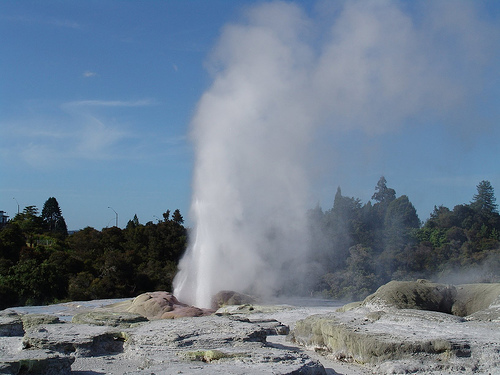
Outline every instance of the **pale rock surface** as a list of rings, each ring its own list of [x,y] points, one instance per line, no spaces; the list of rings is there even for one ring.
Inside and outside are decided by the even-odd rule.
[[[42,350],[34,350],[22,353],[12,350],[2,350],[2,354],[0,354],[0,374],[26,374],[49,375],[64,375],[71,374],[71,366],[75,359],[73,357],[62,355],[48,351]]]
[[[33,374],[64,375],[69,374],[71,370],[71,365],[74,361],[74,358],[67,355],[54,352],[50,350],[42,349],[24,350],[23,341],[23,336],[26,329],[37,329],[39,324],[49,324],[59,322],[58,318],[50,315],[42,314],[19,314],[9,310],[0,311],[0,374]]]
[[[23,349],[43,349],[67,355],[82,356],[92,356],[113,353],[118,353],[123,351],[123,344],[126,338],[126,334],[112,327],[102,326],[98,326],[87,324],[61,323],[63,324],[50,324],[37,326],[26,331],[22,340]]]
[[[499,301],[496,284],[453,286],[420,281],[413,283],[393,283],[381,289],[379,294],[336,311],[337,306],[327,301],[310,300],[308,305],[299,300],[285,306],[281,300],[265,305],[248,304],[222,307],[213,315],[208,316],[206,310],[197,318],[175,316],[175,320],[158,318],[176,309],[176,302],[164,294],[148,294],[136,300],[135,307],[142,311],[126,311],[134,305],[133,300],[111,305],[96,301],[85,303],[76,302],[54,306],[11,309],[0,313],[0,374],[53,374],[57,375],[126,374],[155,375],[164,374],[324,374],[331,375],[404,374],[408,373],[438,375],[453,373],[476,374],[500,374],[500,350]],[[35,315],[27,319],[25,312],[40,313],[58,316],[61,320]],[[421,309],[423,305],[448,310],[458,315]],[[22,327],[28,320],[35,325]],[[67,322],[78,313],[73,323]],[[292,330],[286,340],[288,327]],[[144,321],[146,314],[150,320]]]
[[[498,320],[500,284],[473,284],[456,286],[431,283],[421,280],[416,282],[391,282],[383,286],[375,293],[359,303],[350,304],[333,313],[311,316],[297,322],[291,336],[292,341],[316,350],[320,350],[339,359],[366,365],[376,373],[393,374],[418,373],[433,374],[445,374],[459,372],[474,374],[498,374],[500,366],[500,320]],[[464,317],[452,315],[451,312],[472,313]]]
[[[186,318],[173,320],[157,320],[136,328],[126,343],[125,350],[129,356],[139,359],[147,357],[147,369],[130,372],[130,374],[174,374],[174,369],[191,374],[246,374],[250,373],[269,374],[326,374],[323,366],[306,355],[289,348],[275,347],[267,344],[266,339],[268,334],[282,325],[276,321],[255,321],[245,318],[226,316],[208,316],[196,318]]]
[[[141,314],[126,312],[102,311],[89,311],[78,313],[72,317],[72,323],[81,324],[90,324],[102,326],[121,327],[130,327],[135,324],[148,321],[148,319]]]
[[[21,315],[15,312],[9,310],[5,310],[0,313],[0,337],[21,336],[24,334],[23,323]]]
[[[288,327],[275,320],[228,315],[217,315],[174,319],[157,319],[145,322],[135,321],[138,315],[131,313],[113,313],[106,307],[90,312],[79,313],[72,319],[83,323],[68,323],[40,317],[32,320],[40,323],[29,327],[18,336],[24,316],[16,316],[13,312],[6,313],[3,321],[10,329],[5,331],[12,335],[0,338],[0,374],[52,374],[56,375],[77,374],[83,375],[99,373],[112,374],[216,374],[286,374],[325,375],[325,370],[321,363],[295,348],[267,343],[267,338],[269,334],[288,333]]]
[[[44,324],[54,324],[61,323],[58,317],[48,314],[22,314],[21,318],[23,325],[23,330],[25,331],[31,328]]]
[[[490,312],[494,315],[496,310],[500,307],[500,283],[483,283],[456,285],[432,283],[426,280],[418,280],[416,281],[392,281],[382,286],[374,293],[361,302],[347,305],[345,310],[358,306],[363,306],[373,309],[384,309],[392,307],[400,309],[413,309],[442,312],[459,316],[469,316],[478,312]]]

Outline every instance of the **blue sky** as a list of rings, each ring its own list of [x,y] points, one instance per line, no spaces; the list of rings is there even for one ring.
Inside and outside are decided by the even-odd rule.
[[[118,213],[121,228],[136,214],[141,222],[153,221],[168,209],[179,208],[187,220],[190,205],[194,152],[189,139],[190,123],[202,94],[211,86],[214,68],[208,62],[224,27],[229,23],[244,23],[245,10],[259,3],[249,1],[1,1],[0,7],[0,209],[14,217],[18,201],[21,209],[29,205],[41,206],[52,195],[58,201],[70,230],[90,226],[100,229],[114,224],[115,215],[110,206]],[[336,188],[340,185],[344,194],[368,201],[380,176],[384,175],[397,195],[406,194],[417,209],[420,219],[425,220],[435,205],[453,206],[471,201],[480,180],[489,180],[500,195],[500,108],[499,49],[500,11],[496,1],[464,3],[475,12],[473,17],[461,23],[462,35],[476,38],[461,48],[452,46],[443,53],[451,62],[447,71],[454,78],[443,93],[464,90],[464,101],[445,111],[424,109],[403,118],[395,117],[396,125],[373,131],[361,127],[326,129],[319,135],[313,158],[322,159],[311,167],[314,176],[311,206],[318,202],[325,210],[331,207]],[[341,2],[305,2],[310,19],[320,24],[336,12],[325,12]],[[443,31],[431,35],[447,45],[447,19],[442,19]],[[418,24],[421,8],[405,10]],[[403,8],[413,8],[410,2],[397,5]],[[438,65],[441,60],[434,55],[431,61]]]

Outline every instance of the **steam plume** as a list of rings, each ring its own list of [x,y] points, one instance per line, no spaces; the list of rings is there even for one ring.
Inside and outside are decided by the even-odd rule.
[[[242,22],[225,28],[212,56],[213,84],[200,100],[192,125],[192,138],[196,152],[191,213],[195,225],[193,238],[174,282],[177,298],[201,307],[209,307],[211,297],[220,290],[229,289],[266,295],[300,285],[294,281],[307,278],[307,237],[306,212],[311,206],[308,170],[311,160],[309,156],[315,133],[321,125],[335,129],[359,129],[372,133],[388,131],[423,111],[439,116],[447,116],[465,100],[475,81],[462,79],[455,74],[466,65],[473,74],[485,62],[486,34],[491,31],[478,23],[468,3],[442,3],[422,6],[418,22],[392,1],[335,3],[332,8],[322,9],[323,16],[310,16],[297,5],[279,2],[263,4],[249,10]],[[465,19],[471,29],[462,27]],[[471,41],[470,31],[477,35]]]

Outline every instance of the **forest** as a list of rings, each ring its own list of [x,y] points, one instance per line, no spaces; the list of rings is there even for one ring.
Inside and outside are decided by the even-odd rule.
[[[309,211],[312,254],[318,264],[323,265],[320,278],[315,287],[315,293],[338,299],[359,300],[374,292],[378,287],[392,280],[412,280],[424,278],[447,283],[500,282],[500,218],[493,187],[489,181],[481,181],[477,186],[477,191],[470,203],[456,205],[452,210],[443,206],[435,206],[426,223],[421,223],[414,207],[406,195],[397,196],[395,190],[389,187],[385,178],[381,176],[370,202],[363,204],[358,198],[343,196],[339,186],[337,190],[332,208],[324,212],[319,206]]]
[[[187,230],[183,224],[184,220],[178,209],[171,214],[168,209],[157,223],[149,222],[144,225],[140,224],[137,216],[128,222],[125,230],[116,227],[105,228],[100,231],[89,226],[68,236],[65,222],[56,199],[51,197],[44,205],[41,215],[35,206],[29,206],[11,220],[0,231],[0,309],[18,305],[38,305],[70,300],[87,300],[109,298],[134,297],[143,292],[158,290],[171,290],[173,278],[177,271],[177,264],[187,245]]]
[[[332,208],[324,211],[319,205],[307,212],[310,237],[310,254],[313,273],[310,277],[314,281],[311,293],[317,296],[346,300],[358,300],[373,292],[381,285],[391,280],[411,280],[423,278],[452,283],[483,282],[500,282],[500,217],[493,188],[489,181],[481,181],[477,186],[477,192],[469,203],[459,204],[452,209],[436,205],[428,220],[421,222],[414,207],[406,195],[397,196],[396,191],[388,186],[385,177],[380,177],[371,200],[363,204],[359,198],[343,196],[340,186],[335,195]],[[134,297],[143,292],[158,290],[171,290],[178,263],[187,247],[189,231],[179,210],[164,212],[162,220],[141,224],[135,215],[124,229],[113,227],[96,230],[90,226],[69,235],[57,198],[51,197],[45,202],[41,214],[36,206],[28,206],[0,229],[0,309],[20,305],[39,305],[71,300]]]

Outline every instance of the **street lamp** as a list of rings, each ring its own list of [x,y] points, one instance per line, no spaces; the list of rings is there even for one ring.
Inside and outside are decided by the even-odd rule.
[[[118,214],[113,208],[108,206],[108,208],[114,211],[115,215],[116,228],[117,226],[118,228]]]
[[[12,198],[16,201],[17,205],[17,212],[18,216],[20,212],[19,210],[19,206],[20,207],[18,202],[16,198],[14,197]]]

